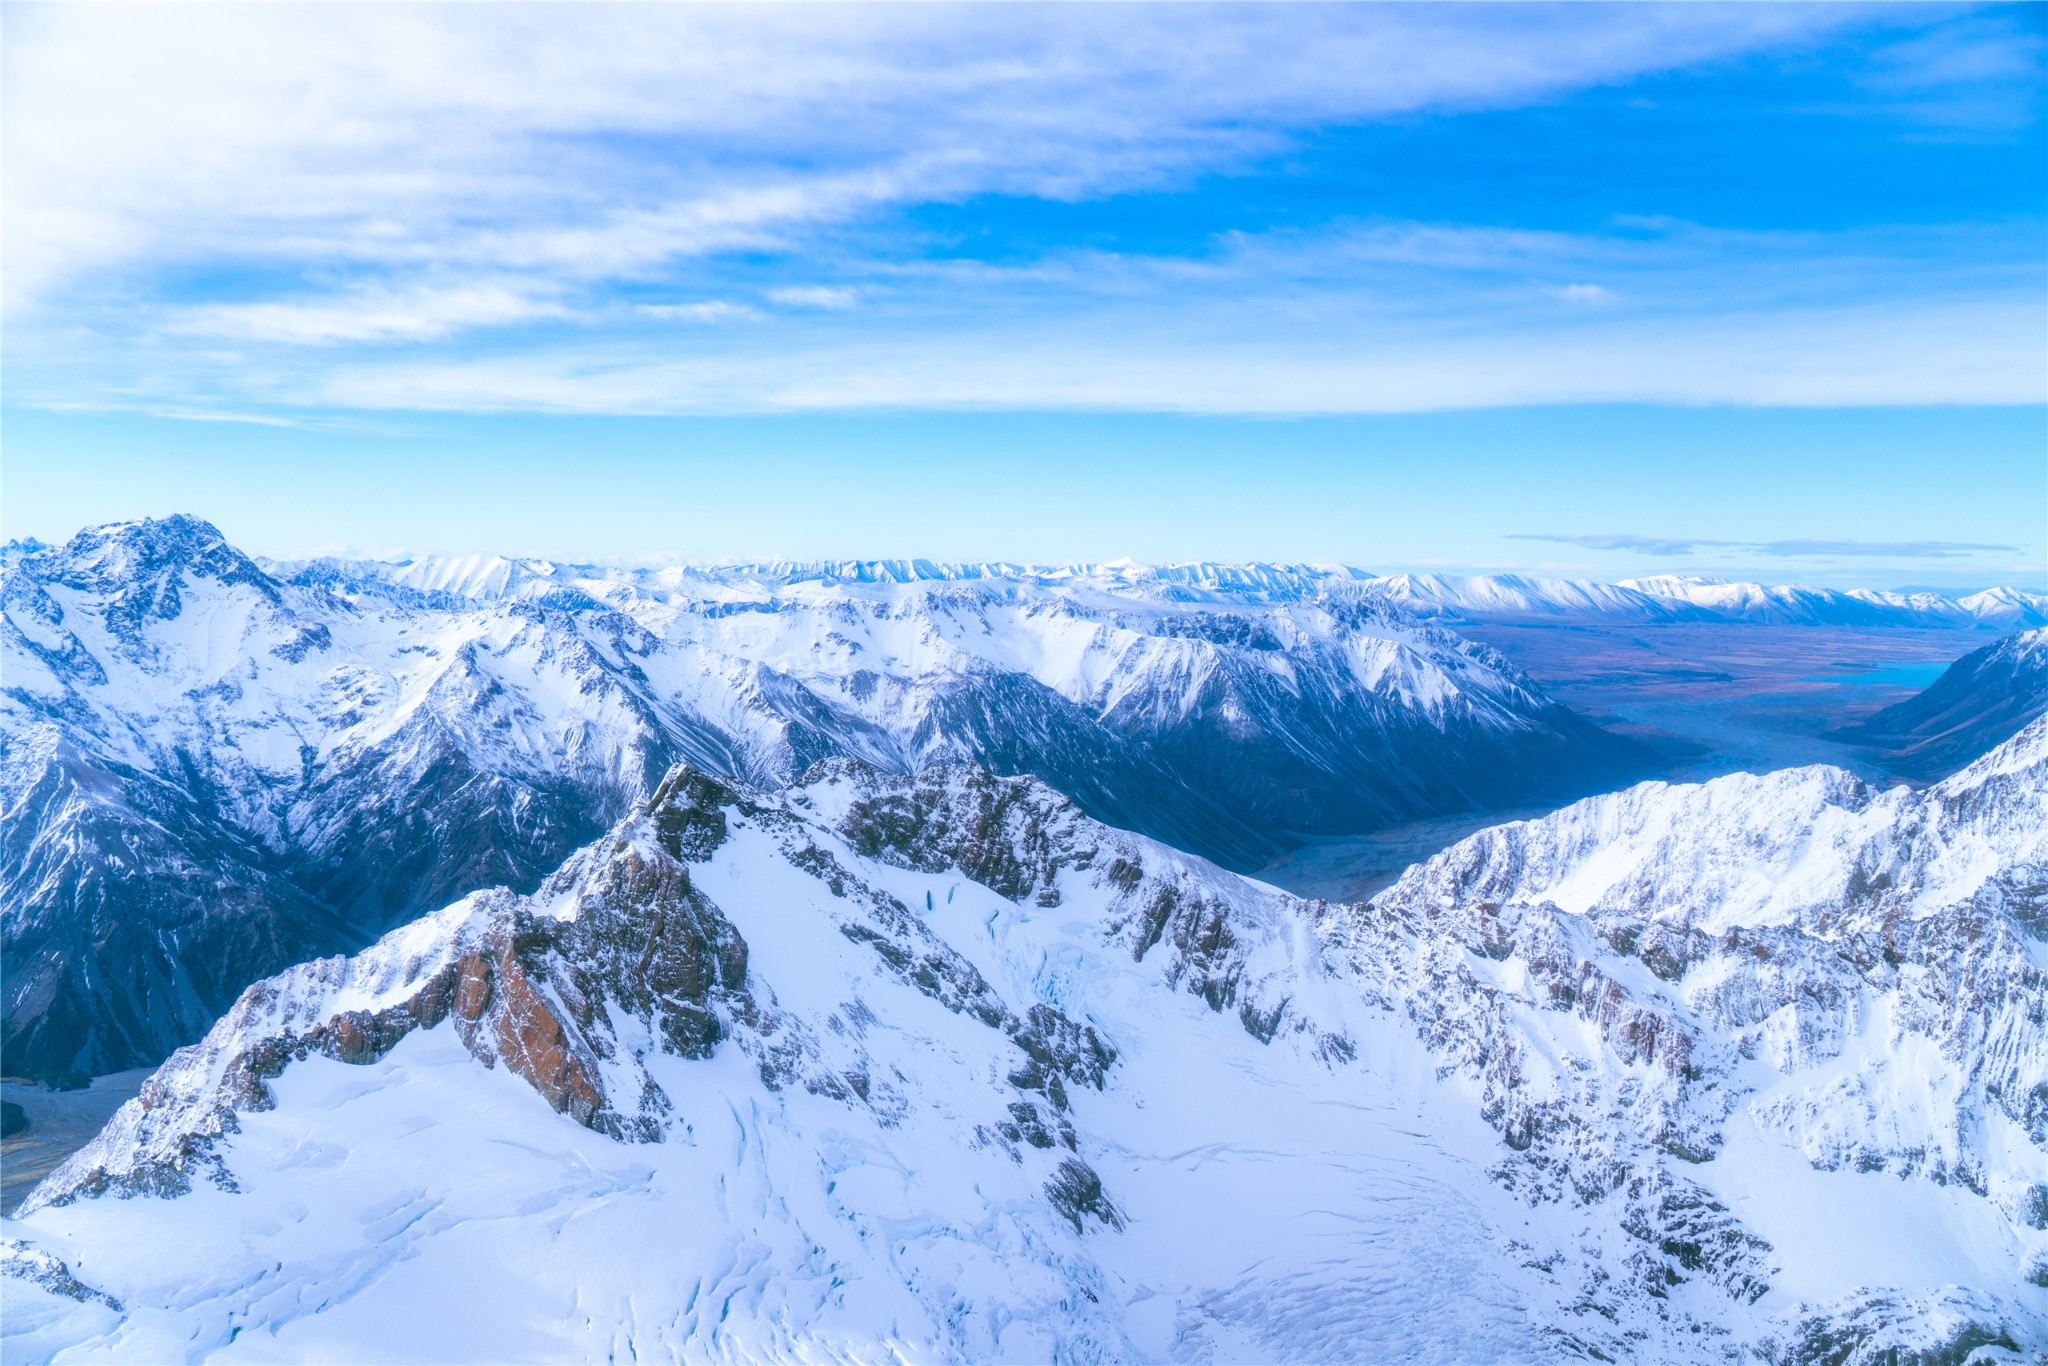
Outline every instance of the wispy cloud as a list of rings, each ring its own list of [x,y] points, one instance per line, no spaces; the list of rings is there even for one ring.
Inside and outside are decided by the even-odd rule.
[[[449,288],[428,288],[402,292],[374,289],[349,291],[312,299],[208,305],[179,311],[170,322],[171,331],[259,341],[319,345],[372,342],[434,340],[464,329],[567,316],[567,311],[558,304],[503,285],[476,283]]]
[[[1986,553],[2018,553],[2019,547],[2013,545],[1932,540],[1870,541],[1829,538],[1800,538],[1758,542],[1716,539],[1648,536],[1622,533],[1613,534],[1515,533],[1507,539],[1570,544],[1586,548],[1662,556],[1688,555],[1702,549],[1730,550],[1759,555],[1784,558],[1830,557],[1928,559],[1953,558]]]
[[[775,303],[796,308],[841,311],[855,307],[859,299],[859,290],[849,287],[817,286],[794,286],[773,289],[768,292],[768,298]]]
[[[219,260],[357,260],[397,268],[642,272],[683,254],[755,244],[873,207],[992,192],[1066,197],[1143,185],[1278,147],[1291,131],[1331,120],[1510,104],[1807,36],[1852,20],[1829,10],[1767,7],[1569,7],[1487,12],[1430,6],[1213,9],[1198,24],[1170,8],[912,6],[826,10],[597,5],[560,8],[20,9],[8,19],[6,140],[9,303],[50,302],[81,278],[142,265]]]
[[[1701,546],[1725,546],[1735,543],[1700,539],[1649,536],[1623,533],[1600,534],[1532,533],[1511,533],[1507,539],[1571,544],[1591,549],[1624,551],[1661,556],[1689,554]]]
[[[357,430],[360,425],[306,417],[293,417],[267,413],[254,413],[214,410],[158,409],[151,412],[151,416],[177,421],[247,425],[314,431]]]
[[[1616,297],[1613,292],[1600,285],[1591,283],[1574,283],[1555,288],[1555,295],[1568,303],[1583,305],[1597,305],[1613,301]]]
[[[1782,557],[1944,558],[1985,552],[2019,553],[2015,545],[1921,540],[1893,542],[1863,541],[1822,538],[1810,538],[1766,542],[1753,547],[1760,554]]]
[[[655,319],[701,323],[714,323],[758,320],[763,316],[758,309],[721,300],[712,300],[680,304],[638,304],[635,310],[639,315]]]
[[[1163,312],[1075,305],[1066,316],[1017,316],[997,307],[975,318],[970,297],[913,334],[879,332],[858,326],[858,315],[817,313],[801,329],[753,329],[706,338],[619,339],[526,349],[515,355],[412,357],[355,356],[339,364],[281,368],[265,380],[269,401],[390,410],[682,413],[908,409],[1046,409],[1288,414],[1406,412],[1567,402],[1888,406],[1969,401],[2001,403],[2039,391],[2044,340],[2039,308],[2032,305],[1892,306],[1688,317],[1682,325],[1605,315],[1533,338],[1525,327],[1387,319],[1363,309],[1348,317],[1330,300],[1264,295]]]
[[[1851,6],[1307,6],[1204,9],[1200,23],[1169,7],[625,7],[21,8],[8,16],[5,213],[11,395],[36,402],[121,393],[141,407],[202,393],[224,407],[348,403],[380,408],[669,412],[916,406],[1337,412],[1555,402],[2038,403],[2048,363],[2037,224],[1826,233],[1731,232],[1655,218],[1577,232],[1370,217],[1206,238],[1196,250],[1050,250],[953,257],[906,225],[907,209],[1017,196],[1059,202],[1177,187],[1269,157],[1312,129],[1392,116],[1498,109],[1882,22]],[[2033,70],[2039,56],[1987,19],[1960,45],[1897,52],[1886,68],[1913,100],[1944,82]],[[250,345],[233,357],[191,350],[197,337]]]

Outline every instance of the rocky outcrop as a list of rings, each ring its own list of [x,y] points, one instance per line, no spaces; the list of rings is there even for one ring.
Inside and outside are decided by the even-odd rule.
[[[408,1033],[449,1022],[478,1061],[522,1076],[553,1108],[587,1127],[623,1141],[658,1142],[674,1104],[617,1038],[618,1021],[632,1019],[672,1054],[704,1058],[728,1032],[731,1017],[751,1018],[745,941],[691,882],[683,851],[673,832],[706,820],[705,796],[733,794],[695,775],[673,777],[649,808],[563,867],[530,900],[502,890],[477,894],[389,937],[358,957],[320,960],[251,986],[201,1043],[178,1051],[99,1139],[53,1175],[24,1208],[103,1193],[175,1195],[199,1175],[232,1185],[216,1151],[219,1138],[237,1131],[236,1114],[274,1105],[267,1083],[294,1062],[316,1055],[355,1065],[377,1061]]]
[[[478,1062],[520,1075],[555,1111],[620,1142],[660,1142],[684,1116],[619,1034],[623,1024],[670,1056],[701,1061],[729,1038],[754,1061],[771,1089],[793,1085],[852,1104],[883,1103],[865,1064],[833,1066],[804,1023],[751,987],[746,940],[693,882],[690,867],[714,856],[737,819],[773,839],[792,867],[828,886],[843,937],[872,951],[880,966],[942,1006],[1001,1035],[1011,1051],[1002,1113],[979,1131],[980,1140],[1011,1151],[1064,1148],[1065,1176],[1049,1189],[1113,1225],[1114,1208],[1075,1149],[1068,1087],[1102,1087],[1116,1052],[1095,1030],[1042,1003],[1014,1011],[973,965],[924,926],[904,903],[870,885],[811,838],[816,831],[793,813],[683,765],[670,773],[643,809],[569,860],[528,898],[501,889],[477,894],[384,939],[361,955],[312,962],[250,987],[199,1044],[178,1051],[97,1139],[33,1192],[21,1212],[105,1194],[176,1196],[200,1178],[233,1189],[220,1144],[240,1129],[237,1115],[274,1107],[269,1081],[314,1055],[353,1065],[376,1062],[411,1032],[448,1023]],[[971,820],[945,838],[976,839]]]
[[[0,1239],[0,1278],[12,1279],[37,1286],[55,1295],[81,1303],[97,1302],[116,1312],[123,1308],[120,1301],[79,1281],[65,1262],[49,1253],[14,1238]]]

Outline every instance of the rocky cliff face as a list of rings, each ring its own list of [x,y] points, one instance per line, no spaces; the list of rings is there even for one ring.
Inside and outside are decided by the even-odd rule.
[[[1876,791],[1829,768],[1634,788],[1473,836],[1359,906],[1303,902],[1093,820],[1043,784],[959,767],[906,776],[835,758],[774,795],[677,769],[636,812],[525,895],[480,893],[390,935],[359,957],[310,963],[251,988],[200,1044],[179,1052],[101,1138],[41,1186],[9,1231],[48,1294],[12,1333],[23,1357],[92,1338],[122,1356],[259,1329],[276,1350],[316,1341],[361,1352],[434,1330],[408,1304],[461,1323],[506,1303],[528,1346],[495,1355],[718,1352],[1304,1359],[1342,1351],[1479,1358],[1840,1361],[2011,1359],[2048,1348],[2037,1288],[2048,1275],[2048,723],[1925,793]],[[542,1267],[566,1265],[591,1312],[563,1320]],[[202,1271],[162,1248],[205,1246]]]
[[[310,956],[342,952],[480,885],[533,889],[560,861],[646,797],[673,761],[767,788],[790,782],[820,758],[846,757],[899,773],[959,762],[1044,778],[1094,815],[1246,868],[1312,833],[1351,832],[1442,811],[1578,795],[1633,773],[1642,755],[1550,702],[1497,654],[1320,581],[1246,572],[1082,580],[742,571],[605,580],[533,563],[445,565],[409,577],[343,561],[264,569],[194,518],[93,528],[64,546],[29,549],[0,564],[0,801],[4,1040],[11,1066],[40,1076],[133,1067],[198,1036],[248,982]]]

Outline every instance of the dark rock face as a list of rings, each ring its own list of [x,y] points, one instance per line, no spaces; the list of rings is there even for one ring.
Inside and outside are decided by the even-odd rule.
[[[1228,655],[1201,682],[1194,704],[1185,717],[1151,711],[1142,697],[1109,710],[1105,722],[1136,741],[1167,770],[1251,827],[1296,848],[1302,836],[1356,834],[1431,816],[1572,799],[1647,776],[1655,758],[1635,742],[1604,732],[1562,706],[1546,703],[1505,657],[1442,630],[1426,637],[1446,670],[1503,675],[1523,685],[1512,714],[1429,716],[1392,694],[1360,691],[1351,677],[1325,665],[1276,674],[1242,652]],[[1330,610],[1354,630],[1392,624],[1391,609],[1369,601],[1333,604]],[[1134,828],[1237,869],[1256,867],[1138,824]],[[1257,633],[1256,620],[1210,617],[1203,624],[1208,632]]]
[[[2028,722],[2048,711],[2048,630],[2034,630],[2009,637],[1959,659],[1933,684],[1914,697],[1880,711],[1855,726],[1834,732],[1831,738],[1885,752],[1889,764],[1899,772],[1929,780],[1944,778],[2018,733]]]
[[[0,752],[27,781],[7,794],[7,819],[0,826],[0,905],[5,905],[4,1051],[11,1071],[45,1079],[118,1070],[159,1057],[165,1041],[197,1036],[231,1004],[249,978],[348,946],[358,937],[326,906],[274,872],[267,851],[190,800],[187,794],[146,774],[105,768],[47,733],[0,740]]]
[[[1123,1215],[1105,1194],[1099,1176],[1083,1163],[1071,1158],[1063,1162],[1046,1188],[1050,1202],[1071,1221],[1077,1233],[1085,1231],[1084,1219],[1094,1219],[1113,1231],[1121,1231],[1126,1225]]]
[[[31,1127],[29,1117],[22,1106],[12,1101],[0,1101],[0,1138],[10,1137],[28,1131]]]
[[[1076,848],[1069,838],[1071,822],[1054,825],[1058,814],[1031,800],[1030,786],[1004,780],[977,768],[931,769],[910,784],[882,784],[879,791],[854,803],[841,827],[853,848],[863,855],[925,871],[941,871],[953,867],[1009,899],[1019,900],[1043,888],[1050,889],[1061,865],[1087,867],[1094,851]]]
[[[1991,1305],[1977,1302],[1966,1292],[1950,1294],[1931,1306],[1877,1293],[1848,1309],[1805,1315],[1787,1340],[1768,1344],[1765,1357],[1774,1366],[1961,1366],[1970,1361],[2017,1359],[2028,1336],[2025,1329],[2009,1323]],[[1977,1355],[1982,1348],[2002,1349],[1995,1354]]]

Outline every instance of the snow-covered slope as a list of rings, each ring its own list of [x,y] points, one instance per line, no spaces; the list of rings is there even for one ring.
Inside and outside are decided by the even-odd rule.
[[[1921,777],[1939,777],[1955,770],[2006,739],[2048,709],[2048,628],[2021,632],[1963,657],[1922,693],[1872,715],[1855,726],[1835,732],[1833,738],[1886,751],[1888,761],[1897,771]]]
[[[1499,654],[1340,586],[1347,572],[1201,565],[1162,571],[1123,563],[1028,575],[1009,566],[793,565],[601,575],[541,562],[490,558],[259,566],[192,517],[93,528],[62,547],[25,548],[1,565],[0,690],[0,900],[8,1059],[26,1072],[101,1071],[150,1062],[200,1033],[246,983],[310,954],[358,949],[383,930],[481,884],[528,887],[648,792],[673,761],[772,787],[835,754],[904,773],[951,760],[1044,777],[1095,815],[1245,868],[1317,834],[1350,834],[1434,814],[1565,799],[1641,774],[1644,754],[1548,700]]]
[[[1836,1361],[2038,1359],[2048,1341],[2037,1285],[2048,1279],[2048,720],[1932,790],[1877,792],[1830,768],[1631,789],[1468,839],[1361,906],[1303,902],[1088,819],[1044,785],[952,767],[909,778],[834,759],[777,795],[734,789],[687,770],[528,897],[482,892],[390,935],[359,957],[312,962],[251,988],[201,1043],[178,1053],[94,1143],[51,1177],[5,1229],[9,1359],[542,1359],[661,1356],[1035,1359],[1559,1359]]]

